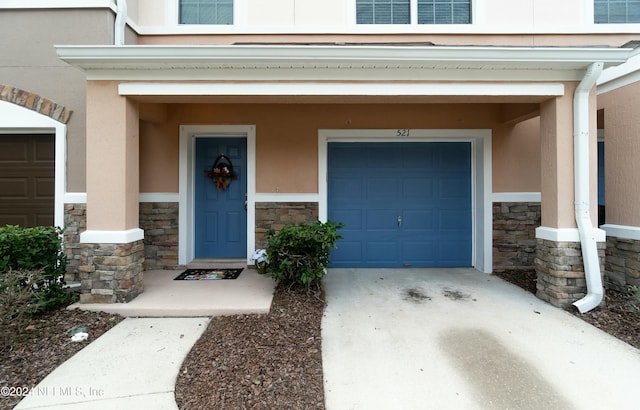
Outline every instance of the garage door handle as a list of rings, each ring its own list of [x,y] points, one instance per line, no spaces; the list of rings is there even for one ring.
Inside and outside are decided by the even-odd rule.
[[[399,228],[402,224],[402,217],[400,216],[398,216],[397,221],[398,226]]]

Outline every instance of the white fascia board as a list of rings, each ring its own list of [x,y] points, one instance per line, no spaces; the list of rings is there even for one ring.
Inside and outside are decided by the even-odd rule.
[[[87,46],[77,45],[65,46],[57,45],[55,50],[61,59],[77,67],[86,69],[122,66],[126,67],[137,66],[150,68],[154,65],[161,67],[176,65],[197,67],[212,63],[218,64],[278,63],[307,63],[311,67],[317,67],[329,63],[345,64],[350,63],[395,63],[416,64],[427,62],[478,63],[489,65],[496,63],[512,64],[524,69],[531,65],[546,63],[572,65],[579,69],[583,64],[601,61],[608,65],[620,64],[626,61],[633,50],[622,48],[534,47],[490,47],[398,46],[319,46],[273,45],[217,45],[121,46]]]
[[[597,91],[599,95],[633,83],[640,79],[640,55],[634,55],[628,59],[628,61],[620,65],[608,68],[602,72],[597,82]]]
[[[337,95],[360,96],[421,96],[425,95],[446,96],[540,96],[551,97],[564,95],[564,85],[560,83],[435,83],[426,84],[406,83],[260,83],[218,83],[214,84],[188,83],[121,83],[119,87],[119,94],[125,96],[240,96],[256,95],[269,96],[289,95],[312,96],[333,96]]]

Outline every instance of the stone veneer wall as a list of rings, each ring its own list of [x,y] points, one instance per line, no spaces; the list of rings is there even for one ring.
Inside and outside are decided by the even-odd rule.
[[[139,222],[140,228],[144,230],[144,244],[145,262],[144,266],[146,270],[161,269],[174,269],[179,267],[178,260],[178,239],[179,217],[179,203],[175,202],[156,202],[152,203],[140,203],[139,212]]]
[[[80,280],[78,269],[80,265],[81,254],[80,245],[80,233],[86,230],[86,204],[65,204],[64,209],[64,223],[65,225],[63,234],[64,246],[64,251],[68,261],[66,273],[64,278],[66,283],[78,283]]]
[[[255,210],[256,226],[255,230],[256,242],[256,249],[265,248],[267,244],[265,236],[266,232],[270,229],[278,230],[284,226],[306,222],[314,222],[318,220],[318,204],[315,202],[285,202],[281,203],[271,202],[257,202],[255,205]]]
[[[533,270],[535,266],[535,259],[537,242],[535,230],[541,223],[541,208],[539,202],[493,202],[493,270]]]
[[[126,244],[80,244],[81,256],[79,270],[79,274],[81,281],[81,288],[80,303],[121,303],[130,301],[143,292],[144,241],[140,240]]]
[[[607,236],[607,245],[605,267],[605,284],[607,288],[614,289],[620,291],[626,291],[626,288],[631,285],[640,286],[640,241],[631,239],[619,238]]]
[[[586,283],[580,242],[560,242],[538,239],[535,262],[537,275],[537,297],[550,303],[555,306],[565,308],[586,295]],[[598,255],[601,262],[601,271],[604,272],[604,260],[606,243],[598,242]]]

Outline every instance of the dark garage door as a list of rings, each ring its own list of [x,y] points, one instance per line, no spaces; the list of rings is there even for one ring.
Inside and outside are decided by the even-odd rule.
[[[344,222],[346,226],[339,232],[345,237],[338,242],[338,249],[332,250],[331,267],[448,267],[471,266],[472,246],[471,144],[467,142],[431,142],[427,143],[329,143],[328,158],[328,220]]]
[[[37,135],[0,135],[0,227],[8,224],[26,227],[41,226],[51,226],[54,222],[54,197],[55,139],[53,135],[35,134]]]

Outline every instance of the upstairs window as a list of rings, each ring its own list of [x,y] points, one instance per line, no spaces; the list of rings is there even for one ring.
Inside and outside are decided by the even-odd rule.
[[[357,24],[410,24],[410,0],[357,0],[356,5],[356,18]]]
[[[356,24],[471,24],[471,0],[356,0]]]
[[[471,9],[470,0],[418,0],[418,24],[469,24],[471,21]]]
[[[223,25],[229,25],[233,24],[233,0],[179,0],[179,24],[200,24]]]
[[[617,24],[640,23],[640,0],[594,0],[594,22],[597,24]]]

